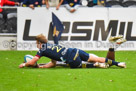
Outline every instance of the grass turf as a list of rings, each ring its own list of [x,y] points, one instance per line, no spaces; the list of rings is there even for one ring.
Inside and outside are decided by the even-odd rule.
[[[111,67],[107,69],[96,68],[92,68],[88,69],[87,68],[79,69],[73,69],[60,67],[47,69],[27,68],[21,68],[23,69],[18,68],[18,65],[23,62],[24,55],[28,54],[33,55],[37,54],[36,53],[35,51],[0,51],[0,91],[92,91],[120,91],[136,91],[136,62],[135,58],[136,54],[136,51],[117,51],[116,54],[116,60],[121,61],[125,61],[127,65],[127,68],[125,69],[114,66]],[[98,56],[102,56],[105,57],[106,53],[106,51],[92,51],[92,53],[94,53],[98,55]],[[37,63],[44,63],[49,61],[49,59],[45,58],[41,58],[39,62]],[[89,52],[91,51],[86,51]]]

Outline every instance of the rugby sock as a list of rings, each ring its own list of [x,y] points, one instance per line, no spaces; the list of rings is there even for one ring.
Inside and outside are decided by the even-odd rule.
[[[120,63],[113,60],[106,58],[105,62],[109,64],[110,65],[114,65],[118,66],[118,63]]]

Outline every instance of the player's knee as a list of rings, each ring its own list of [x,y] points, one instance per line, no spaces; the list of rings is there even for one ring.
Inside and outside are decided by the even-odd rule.
[[[93,54],[89,54],[89,57],[88,62],[97,62],[99,57]]]

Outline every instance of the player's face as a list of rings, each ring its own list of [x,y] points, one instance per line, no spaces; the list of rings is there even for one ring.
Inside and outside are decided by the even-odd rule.
[[[41,49],[41,43],[38,41],[36,41],[37,47],[39,49]]]

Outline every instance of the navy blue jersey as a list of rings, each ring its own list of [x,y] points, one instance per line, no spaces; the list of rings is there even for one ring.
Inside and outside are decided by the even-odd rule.
[[[42,49],[41,49],[38,51],[36,56],[40,57],[44,56],[58,61],[62,61],[62,56],[63,58],[66,54],[67,50],[68,49],[64,47],[56,44],[55,44],[46,43],[42,45]]]

